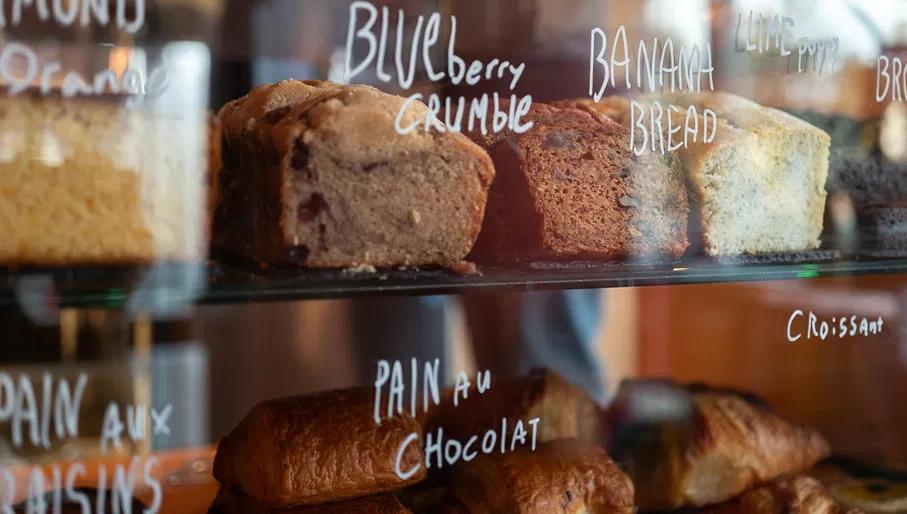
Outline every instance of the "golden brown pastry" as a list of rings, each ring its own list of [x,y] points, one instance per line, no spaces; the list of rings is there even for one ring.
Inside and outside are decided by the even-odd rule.
[[[222,489],[209,509],[207,514],[410,514],[409,510],[401,504],[397,497],[391,494],[384,494],[355,499],[344,502],[320,505],[289,508],[272,508],[258,500],[249,496]]]
[[[482,456],[470,463],[457,466],[451,481],[449,506],[446,511],[474,514],[617,514],[634,512],[633,485],[628,476],[624,474],[599,446],[574,440],[566,440],[543,444],[534,452],[526,449],[511,453]]]
[[[442,427],[445,436],[463,440],[494,428],[500,429],[503,419],[507,418],[508,426],[512,427],[520,419],[525,424],[535,418],[539,418],[537,442],[576,438],[591,440],[597,438],[600,432],[600,409],[592,398],[581,389],[569,383],[553,371],[542,369],[532,370],[529,376],[492,383],[491,388],[481,395],[471,390],[469,398],[459,401],[457,406],[453,405],[451,393],[446,394],[442,404],[428,416],[426,432],[433,432]]]
[[[875,479],[861,480],[853,479],[829,486],[833,496],[845,504],[851,506],[869,514],[902,514],[907,513],[907,483],[898,483],[881,479]]]
[[[379,426],[373,420],[373,393],[367,389],[351,389],[269,401],[256,406],[234,430],[220,442],[214,464],[214,475],[224,487],[235,488],[274,507],[320,504],[394,490],[421,480],[425,476],[424,466],[407,480],[401,480],[396,473],[397,455],[407,438],[415,434],[417,439],[404,447],[400,460],[400,468],[407,471],[422,461],[422,428],[415,419],[406,414],[384,419]]]
[[[801,475],[783,477],[769,484],[747,492],[735,500],[707,510],[707,514],[861,514],[860,509],[850,508],[837,501],[821,483],[813,478]]]
[[[730,391],[711,389],[699,386],[682,387],[669,382],[633,381],[624,384],[611,410],[615,457],[625,464],[636,485],[637,501],[641,508],[656,510],[713,505],[730,499],[755,485],[768,482],[782,475],[810,468],[829,453],[829,445],[818,432],[810,428],[792,425],[771,412],[766,405],[754,397]]]
[[[627,106],[628,101],[622,97],[616,96],[603,97],[598,103],[589,98],[581,98],[556,102],[555,105],[562,107],[571,107],[587,111],[593,114],[602,114],[614,120],[623,126],[630,128],[631,122],[629,109]]]

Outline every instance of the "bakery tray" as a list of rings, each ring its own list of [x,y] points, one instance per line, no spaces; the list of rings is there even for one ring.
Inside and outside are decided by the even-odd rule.
[[[705,258],[689,258],[669,264],[609,264],[581,262],[552,264],[538,263],[518,268],[480,267],[478,273],[465,275],[438,269],[407,269],[360,273],[340,270],[284,270],[265,273],[240,269],[211,262],[207,266],[161,265],[151,267],[99,267],[54,269],[0,270],[0,309],[51,310],[62,307],[126,308],[138,312],[176,312],[195,303],[211,304],[341,298],[388,295],[446,295],[482,290],[520,291],[624,287],[660,285],[803,279],[838,276],[907,273],[907,257],[842,259],[834,252],[823,251],[806,254],[719,261]]]

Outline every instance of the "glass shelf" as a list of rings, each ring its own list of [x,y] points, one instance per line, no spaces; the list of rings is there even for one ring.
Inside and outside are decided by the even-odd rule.
[[[5,271],[0,282],[0,308],[35,309],[74,307],[126,308],[138,312],[180,309],[195,303],[207,304],[328,299],[389,295],[445,295],[484,290],[528,291],[535,290],[631,287],[637,286],[804,279],[838,276],[907,273],[907,256],[887,258],[833,259],[834,252],[817,252],[809,255],[781,258],[756,258],[721,261],[701,258],[686,259],[677,263],[654,265],[605,265],[598,263],[578,263],[528,266],[520,269],[484,267],[477,274],[463,275],[443,270],[395,270],[372,273],[301,270],[272,272],[266,275],[212,263],[207,266],[166,265],[153,268],[83,268],[52,270]]]

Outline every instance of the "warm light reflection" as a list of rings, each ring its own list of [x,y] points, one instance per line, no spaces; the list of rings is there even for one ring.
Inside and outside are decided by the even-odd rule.
[[[880,137],[880,143],[882,151],[890,160],[898,162],[907,162],[907,140],[905,140],[904,135],[907,130],[907,107],[900,103],[892,103],[886,109],[883,116]]]
[[[108,59],[108,69],[117,74],[117,76],[122,76],[128,67],[132,58],[133,53],[133,49],[129,47],[119,46],[111,48]]]

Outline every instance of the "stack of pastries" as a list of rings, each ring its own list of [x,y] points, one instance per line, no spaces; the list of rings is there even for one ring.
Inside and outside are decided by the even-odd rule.
[[[371,390],[345,390],[266,402],[255,407],[232,433],[219,443],[213,473],[223,487],[210,512],[224,514],[256,512],[267,513],[338,513],[450,512],[477,513],[608,512],[630,514],[635,508],[632,482],[598,443],[600,426],[597,406],[586,394],[554,373],[540,370],[528,376],[494,385],[482,395],[473,394],[453,407],[449,390],[437,406],[414,417],[405,412],[376,422]],[[531,441],[499,452],[497,445],[470,458],[459,459],[455,464],[426,471],[428,459],[422,436],[442,433],[449,438],[495,430],[503,423],[510,427],[540,419]],[[402,480],[395,470],[419,467],[417,472]],[[417,434],[416,443],[401,446],[411,434]]]
[[[271,401],[258,405],[218,447],[214,471],[222,489],[210,513],[324,513],[549,514],[661,512],[841,514],[864,512],[837,499],[810,471],[831,452],[827,442],[816,430],[784,421],[756,397],[741,392],[652,380],[626,382],[609,408],[600,408],[588,395],[551,371],[537,370],[529,376],[496,384],[483,394],[471,396],[453,408],[448,391],[437,406],[414,416],[405,413],[376,422],[372,391],[353,389]],[[534,420],[539,424],[530,444],[486,451],[444,467],[425,470],[431,458],[427,433],[457,437]],[[394,469],[419,469],[402,480]],[[401,446],[409,434],[417,434],[414,444]]]

